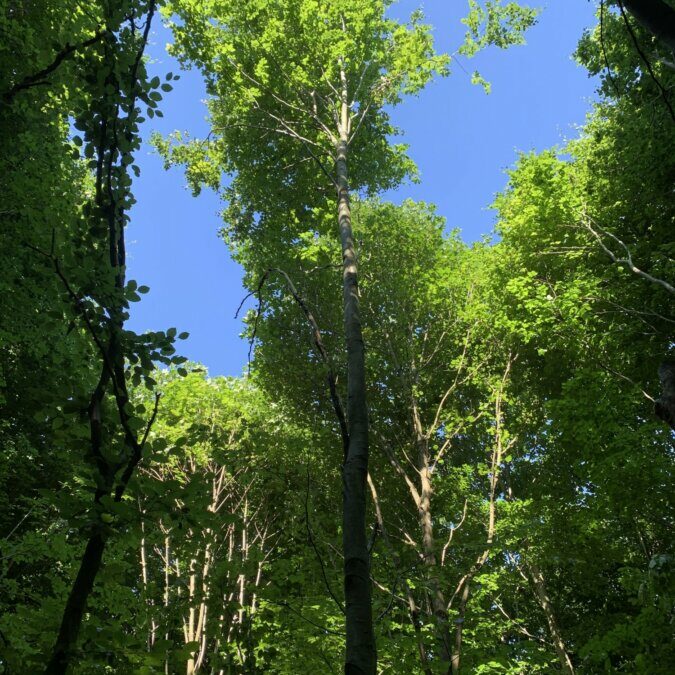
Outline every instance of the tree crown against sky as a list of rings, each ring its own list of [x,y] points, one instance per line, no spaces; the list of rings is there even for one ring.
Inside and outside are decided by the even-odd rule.
[[[323,206],[312,186],[323,185],[326,196],[332,197],[333,166],[338,136],[340,98],[344,83],[349,103],[350,188],[358,193],[372,194],[395,187],[406,177],[415,177],[415,165],[406,157],[406,146],[392,141],[399,132],[391,124],[387,108],[420,91],[435,73],[447,74],[450,62],[449,55],[435,53],[430,25],[425,25],[422,12],[415,12],[405,24],[388,17],[389,2],[350,2],[336,3],[295,1],[289,3],[265,2],[235,3],[181,2],[168,6],[181,19],[174,27],[175,43],[171,49],[181,62],[196,64],[206,78],[211,129],[209,139],[183,144],[180,135],[173,144],[160,143],[164,156],[173,163],[186,165],[189,184],[195,191],[202,185],[219,187],[223,173],[235,175],[224,195],[230,200],[232,228],[245,230],[256,226],[258,218],[281,212],[291,232],[293,216],[303,218],[306,210]],[[466,20],[468,29],[464,50],[469,55],[493,43],[503,47],[522,41],[523,32],[535,21],[534,12],[509,3],[489,3],[485,7],[473,2]],[[340,68],[344,66],[346,83],[340,82]]]

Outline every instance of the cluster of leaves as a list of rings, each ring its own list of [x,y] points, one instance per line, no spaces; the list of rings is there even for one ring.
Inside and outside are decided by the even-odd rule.
[[[2,621],[7,634],[3,664],[48,664],[56,628],[61,623],[60,647],[54,650],[54,668],[65,669],[80,625],[69,597],[86,602],[87,593],[70,588],[74,571],[87,569],[86,555],[80,560],[82,542],[108,539],[108,501],[119,502],[141,456],[153,409],[131,401],[127,387],[141,382],[153,390],[155,363],[182,363],[173,346],[177,330],[140,335],[124,328],[130,307],[148,288],[126,280],[124,231],[133,202],[132,177],[140,172],[133,159],[141,144],[142,105],[149,116],[158,113],[159,78],[149,79],[143,57],[157,3],[153,0],[126,0],[122,2],[3,2],[0,6],[1,55],[0,82],[0,140],[4,149],[1,157],[3,290],[0,352],[2,423],[3,534],[8,549],[3,579],[11,590]],[[49,581],[39,572],[45,558],[58,552],[57,576]],[[26,532],[33,537],[34,554],[26,556],[13,540]],[[14,627],[14,612],[32,616],[33,628]],[[89,565],[88,574],[95,578],[97,565]],[[19,645],[29,643],[28,653],[22,653]]]
[[[506,49],[514,45],[521,45],[525,43],[525,32],[535,24],[538,10],[513,2],[502,4],[502,0],[488,0],[484,5],[475,0],[469,0],[469,13],[462,21],[467,26],[467,30],[464,42],[459,49],[459,53],[470,58],[485,48],[492,46],[502,49]],[[472,75],[472,83],[482,85],[486,92],[490,94],[491,86],[477,70]]]

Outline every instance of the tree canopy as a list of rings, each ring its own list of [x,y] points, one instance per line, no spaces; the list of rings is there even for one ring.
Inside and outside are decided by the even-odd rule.
[[[437,77],[450,75],[452,56],[437,51],[422,12],[394,21],[389,0],[149,0],[40,2],[0,0],[0,290],[0,673],[366,674],[672,673],[675,665],[672,631],[675,607],[674,512],[675,326],[675,113],[672,34],[654,18],[675,12],[671,0],[599,2],[596,25],[580,36],[575,59],[599,80],[597,96],[578,135],[556,148],[516,155],[494,204],[495,230],[479,242],[465,242],[431,203],[386,201],[383,193],[418,175],[389,113]],[[209,133],[205,138],[153,134],[152,143],[168,168],[180,166],[193,193],[214,188],[223,201],[221,238],[243,270],[247,295],[240,308],[251,357],[239,377],[215,376],[177,351],[188,334],[175,328],[137,334],[126,324],[147,287],[127,274],[126,238],[143,134],[178,75],[151,76],[146,52],[153,24],[161,19],[173,32],[172,54],[203,77],[208,95]],[[538,11],[513,2],[469,0],[460,55],[522,45]]]

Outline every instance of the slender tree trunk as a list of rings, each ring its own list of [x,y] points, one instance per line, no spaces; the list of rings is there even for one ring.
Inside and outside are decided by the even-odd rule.
[[[242,569],[248,558],[248,525],[247,521],[248,515],[248,499],[244,500],[244,511],[242,524],[241,541],[241,549]],[[239,576],[239,601],[238,622],[241,630],[243,630],[245,616],[246,588],[246,575],[242,572]]]
[[[141,507],[141,527],[142,537],[140,543],[140,551],[141,579],[143,587],[143,592],[150,620],[150,628],[148,633],[147,644],[148,651],[150,652],[155,643],[157,630],[158,626],[155,618],[154,603],[153,599],[148,595],[148,585],[149,579],[148,574],[147,553],[145,529],[144,518],[145,515]]]
[[[119,339],[124,327],[125,316],[123,295],[126,263],[125,244],[125,213],[124,200],[128,195],[128,189],[112,185],[111,177],[119,167],[116,163],[121,155],[117,133],[110,134],[110,123],[114,129],[120,118],[120,105],[115,106],[115,113],[107,113],[101,104],[98,132],[97,164],[94,202],[100,211],[102,223],[107,225],[110,270],[114,272],[116,295],[110,305],[104,307],[111,316],[103,337],[92,334],[102,352],[102,372],[89,404],[90,453],[96,463],[98,484],[94,501],[97,507],[102,498],[114,494],[115,501],[120,501],[140,458],[141,445],[125,422],[129,419],[124,407],[129,400],[124,369],[124,354]],[[45,671],[46,675],[66,674],[72,660],[88,599],[100,569],[108,535],[101,521],[94,524],[64,610],[58,636]],[[118,484],[115,488],[116,471],[115,462],[110,462],[102,451],[103,443],[102,404],[111,382],[118,410],[118,420],[124,432],[124,445],[130,453]],[[146,21],[136,61],[130,72],[128,111],[134,109],[138,92],[138,66],[145,50],[156,5],[156,0],[149,0]],[[106,33],[114,34],[123,24],[113,20],[113,11],[109,6],[105,13]],[[117,56],[108,41],[104,40],[104,61],[108,66],[117,61]],[[55,259],[55,266],[70,295],[77,296],[64,278]],[[133,132],[127,128],[125,134],[129,141]]]
[[[189,591],[189,605],[187,627],[185,635],[186,643],[191,643],[195,641],[196,608],[195,605],[196,577],[196,571],[197,561],[194,557],[190,562]],[[193,675],[195,671],[195,651],[193,651],[187,661],[186,666],[186,671],[187,675]]]
[[[211,542],[206,542],[204,552],[204,561],[201,574],[202,586],[202,596],[199,611],[199,618],[196,631],[195,640],[201,644],[195,660],[195,672],[200,672],[205,658],[209,633],[207,630],[207,624],[209,617],[210,581],[209,577],[211,562]],[[209,535],[212,532],[208,530]]]
[[[163,600],[165,611],[165,640],[168,644],[170,635],[168,619],[169,613],[170,587],[170,555],[171,551],[170,546],[170,539],[167,533],[164,540],[164,593]],[[164,667],[165,675],[169,675],[169,650],[166,650],[165,655]]]
[[[187,675],[193,675],[199,672],[203,664],[208,639],[207,630],[209,590],[209,575],[211,563],[211,543],[207,542],[204,547],[203,560],[200,567],[196,556],[191,562],[190,567],[191,572],[189,585],[190,603],[187,627],[186,641],[197,643],[198,647],[191,653],[186,665]],[[197,591],[199,585],[201,589],[201,595],[197,604]]]
[[[341,74],[342,86],[341,119],[337,158],[338,215],[343,261],[343,283],[344,325],[347,353],[348,421],[349,445],[343,468],[343,534],[346,641],[345,675],[375,675],[377,658],[372,618],[370,571],[366,530],[366,484],[368,469],[369,443],[368,412],[366,398],[365,354],[359,310],[359,296],[357,276],[357,261],[352,229],[348,174],[348,147],[350,115],[345,70]]]
[[[452,653],[450,634],[448,624],[447,605],[438,578],[438,563],[436,554],[431,509],[432,484],[429,468],[429,460],[428,445],[426,439],[418,436],[419,463],[418,470],[420,478],[420,499],[418,507],[418,512],[422,534],[422,549],[424,557],[424,563],[427,570],[430,595],[430,600],[436,626],[436,639],[439,657],[445,671],[450,669]]]
[[[543,575],[540,569],[535,563],[524,560],[524,565],[527,570],[532,581],[537,599],[545,615],[554,647],[560,663],[563,672],[569,675],[574,675],[574,669],[555,616],[551,602],[547,592]]]
[[[65,673],[70,665],[79,634],[88,598],[93,588],[96,577],[100,569],[107,538],[101,521],[95,523],[84,552],[76,578],[71,589],[64,609],[57,639],[44,675],[55,675]],[[91,454],[95,458],[97,470],[102,484],[97,490],[94,499],[94,506],[99,505],[102,498],[110,494],[114,477],[108,463],[102,454],[103,432],[101,405],[110,379],[109,369],[104,365],[97,385],[92,394],[88,410]],[[110,340],[109,353],[114,353],[114,340]]]
[[[405,588],[410,619],[414,632],[422,669],[424,675],[432,675],[430,668],[423,636],[421,629],[419,617],[419,610],[410,585],[404,575],[401,575],[403,584]],[[368,483],[371,493],[375,510],[377,522],[382,536],[397,573],[400,574],[401,566],[401,562],[397,552],[391,542],[384,522],[378,494],[374,483],[370,475],[368,475]]]
[[[470,590],[471,578],[466,578],[462,590],[456,623],[455,634],[455,646],[452,658],[452,674],[456,675],[460,672],[461,652],[463,637],[463,625],[465,620],[466,608],[470,594]]]
[[[434,616],[437,650],[440,663],[439,671],[450,671],[452,652],[446,601],[441,588],[438,573],[439,566],[436,551],[431,508],[431,498],[433,493],[432,476],[430,468],[429,437],[425,432],[413,386],[411,393],[411,403],[412,421],[417,449],[417,470],[420,485],[416,502],[422,537],[422,550],[428,580],[430,605]]]
[[[94,582],[100,569],[106,542],[106,538],[101,529],[98,525],[87,543],[77,576],[69,594],[56,643],[53,650],[52,655],[45,671],[45,675],[63,675],[72,661],[74,648],[76,644],[88,598],[93,588]]]

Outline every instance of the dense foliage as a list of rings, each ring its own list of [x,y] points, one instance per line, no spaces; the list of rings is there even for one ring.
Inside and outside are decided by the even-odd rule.
[[[416,172],[402,145],[395,144],[387,111],[448,68],[419,12],[405,25],[389,19],[387,0],[209,0],[0,1],[0,449],[0,673],[340,673],[609,673],[669,674],[674,670],[675,572],[673,493],[675,406],[675,205],[675,71],[669,35],[626,2],[600,2],[597,26],[581,37],[575,58],[600,80],[599,96],[577,138],[560,148],[517,157],[497,200],[494,239],[467,245],[427,203],[387,204],[377,196]],[[185,66],[197,66],[208,85],[211,133],[207,139],[153,139],[168,165],[182,165],[193,192],[215,187],[225,199],[223,239],[244,269],[249,295],[244,330],[253,347],[250,366],[241,378],[210,377],[205,368],[176,354],[177,329],[139,335],[124,327],[135,301],[149,289],[126,277],[125,235],[143,121],[154,116],[173,76],[149,78],[144,53],[160,4],[175,33],[172,50]],[[515,3],[470,1],[464,54],[521,43],[536,13]]]

